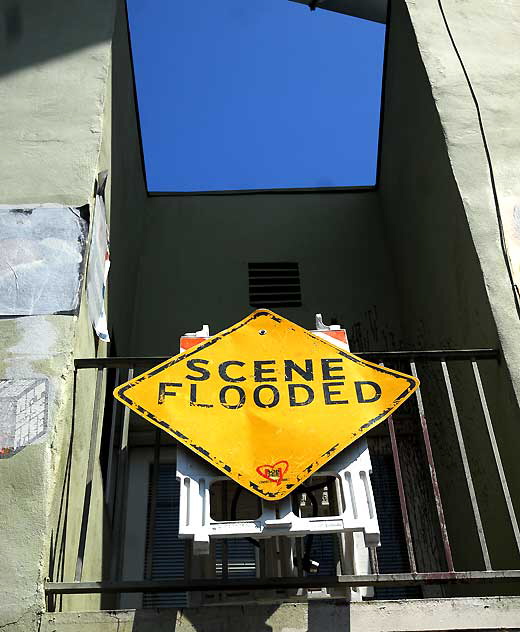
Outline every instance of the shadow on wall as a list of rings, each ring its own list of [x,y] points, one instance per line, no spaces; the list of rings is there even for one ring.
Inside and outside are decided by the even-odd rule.
[[[345,602],[311,601],[307,603],[273,605],[213,606],[204,608],[188,609],[139,610],[135,612],[132,632],[241,632],[274,632],[275,630],[290,629],[294,632],[322,632],[329,630],[348,632],[350,628],[350,613],[349,604]]]
[[[86,2],[79,0],[50,0],[40,3],[29,0],[4,0],[0,6],[0,74],[6,74],[41,63],[49,59],[65,56],[76,50],[88,47],[111,38],[113,19],[114,3],[103,0],[90,0]],[[104,14],[107,18],[100,21],[99,14]],[[69,28],[75,24],[77,28]]]

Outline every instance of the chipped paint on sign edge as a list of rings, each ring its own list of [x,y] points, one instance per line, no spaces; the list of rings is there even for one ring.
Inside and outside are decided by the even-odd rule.
[[[360,431],[356,439],[361,437],[373,427],[386,419],[417,390],[420,384],[420,379],[363,359],[341,348],[267,309],[259,309],[229,328],[152,368],[140,375],[115,388],[113,392],[114,397],[132,410],[169,434],[241,485],[247,487],[243,481],[244,475],[238,472],[234,473],[230,466],[220,459],[211,455],[209,451],[201,445],[197,445],[184,434],[131,400],[124,392],[150,377],[152,377],[183,360],[213,345],[261,316],[266,316],[279,323],[287,321],[295,331],[300,330],[315,341],[330,348],[349,360],[387,375],[391,375],[404,379],[408,382],[408,387],[381,413],[361,426]],[[334,457],[340,445],[336,443],[323,453],[320,458],[312,462],[296,476],[298,483],[286,484],[284,489],[273,492],[263,490],[253,481],[249,481],[250,490],[266,500],[280,500],[289,494],[294,487],[302,483],[321,467]],[[342,447],[340,451],[349,446],[352,442]]]

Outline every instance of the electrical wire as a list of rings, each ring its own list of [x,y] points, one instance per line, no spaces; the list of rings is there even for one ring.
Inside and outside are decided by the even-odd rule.
[[[436,0],[449,38],[460,65],[473,101],[477,116],[480,133],[488,167],[489,175],[496,213],[502,251],[509,277],[514,297],[517,315],[520,319],[520,296],[519,289],[515,282],[514,276],[508,251],[502,219],[493,166],[479,103],[470,78],[456,43],[447,19],[442,2],[442,0]]]

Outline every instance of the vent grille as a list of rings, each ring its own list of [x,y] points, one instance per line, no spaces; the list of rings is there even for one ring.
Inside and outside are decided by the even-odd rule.
[[[401,573],[410,571],[402,522],[397,484],[392,455],[371,454],[372,472],[371,479],[379,525],[381,532],[381,545],[377,550],[379,573]],[[417,586],[403,587],[397,586],[393,587],[375,587],[375,598],[383,600],[421,598],[421,588]]]
[[[184,575],[184,566],[185,546],[184,541],[178,538],[180,487],[179,482],[176,478],[176,464],[159,464],[159,471],[156,500],[155,527],[151,575],[152,580],[182,579]],[[186,593],[145,593],[143,597],[143,608],[170,607],[185,607],[187,603]],[[151,486],[153,478],[153,465],[150,465],[149,488],[149,505],[151,498]],[[148,520],[146,550],[147,552],[150,535],[150,525]],[[149,569],[149,561],[146,559],[146,568]],[[150,506],[148,512],[148,519],[150,514]]]
[[[300,307],[302,303],[300,281],[299,264],[292,262],[267,262],[263,263],[248,263],[249,283],[249,302],[251,306],[256,307],[274,308],[279,307]]]

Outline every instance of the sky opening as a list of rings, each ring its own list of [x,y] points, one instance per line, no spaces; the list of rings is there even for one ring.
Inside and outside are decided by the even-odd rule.
[[[283,188],[374,186],[376,178],[385,25],[324,10],[309,11],[307,6],[285,0],[127,0],[148,190],[154,192],[192,192]]]

